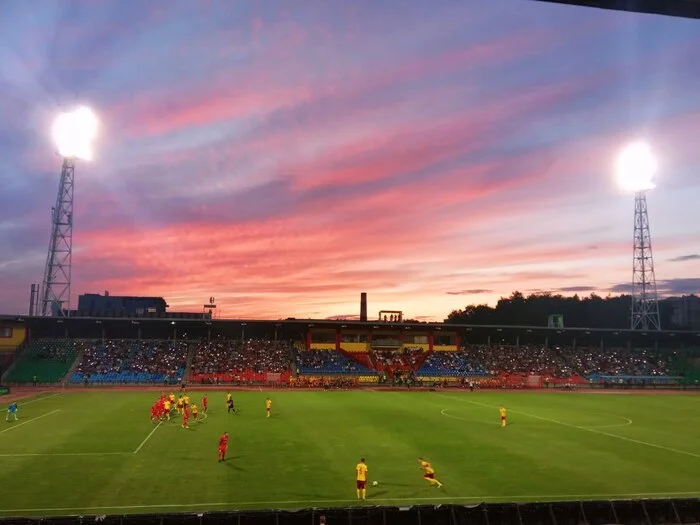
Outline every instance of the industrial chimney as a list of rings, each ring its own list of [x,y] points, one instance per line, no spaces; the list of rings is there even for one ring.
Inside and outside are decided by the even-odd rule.
[[[367,322],[367,293],[362,291],[361,295],[360,308],[360,321],[363,322]]]

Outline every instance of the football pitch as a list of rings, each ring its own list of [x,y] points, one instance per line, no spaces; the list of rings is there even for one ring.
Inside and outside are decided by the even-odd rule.
[[[686,497],[700,495],[700,396],[691,395],[662,395],[500,392],[257,391],[233,392],[239,415],[226,414],[223,392],[209,392],[209,415],[199,423],[192,421],[189,430],[180,427],[180,418],[157,426],[150,421],[150,409],[157,392],[90,391],[46,394],[20,401],[19,422],[5,422],[5,409],[0,424],[0,515],[103,514],[356,505],[354,468],[361,456],[367,459],[370,483],[366,504],[397,505],[621,498]],[[417,460],[420,455],[431,461],[444,488],[431,487],[422,479]],[[226,430],[231,436],[228,461],[217,463],[217,438]],[[499,404],[507,406],[509,426],[500,429]],[[272,418],[266,418],[264,400],[268,394],[273,402]],[[189,394],[194,403],[201,401],[202,394],[194,389]]]

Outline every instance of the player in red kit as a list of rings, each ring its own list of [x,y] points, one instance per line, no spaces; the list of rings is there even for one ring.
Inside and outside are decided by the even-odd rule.
[[[208,399],[206,394],[205,394],[202,399],[202,403],[203,413],[205,414],[207,413],[208,405]]]
[[[221,462],[225,461],[225,456],[227,449],[229,438],[228,432],[225,432],[219,439],[218,461]]]
[[[190,412],[189,406],[185,405],[183,409],[183,422],[182,427],[185,428],[189,428],[188,425],[189,420]]]

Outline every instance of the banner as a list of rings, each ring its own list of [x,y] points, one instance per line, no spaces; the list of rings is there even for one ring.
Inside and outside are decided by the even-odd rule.
[[[274,373],[268,372],[267,375],[267,381],[270,382],[279,382],[281,378],[281,373]]]
[[[0,395],[6,395],[10,394],[10,390],[9,387],[1,386],[0,387]]]

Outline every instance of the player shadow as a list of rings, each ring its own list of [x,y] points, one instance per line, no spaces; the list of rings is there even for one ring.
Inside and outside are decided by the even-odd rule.
[[[381,482],[380,485],[382,487],[386,486],[389,487],[411,487],[415,485],[403,483],[385,482]]]
[[[237,471],[242,472],[246,472],[246,469],[237,465],[237,464],[232,461],[233,458],[228,458],[224,461],[224,465],[228,468]]]

